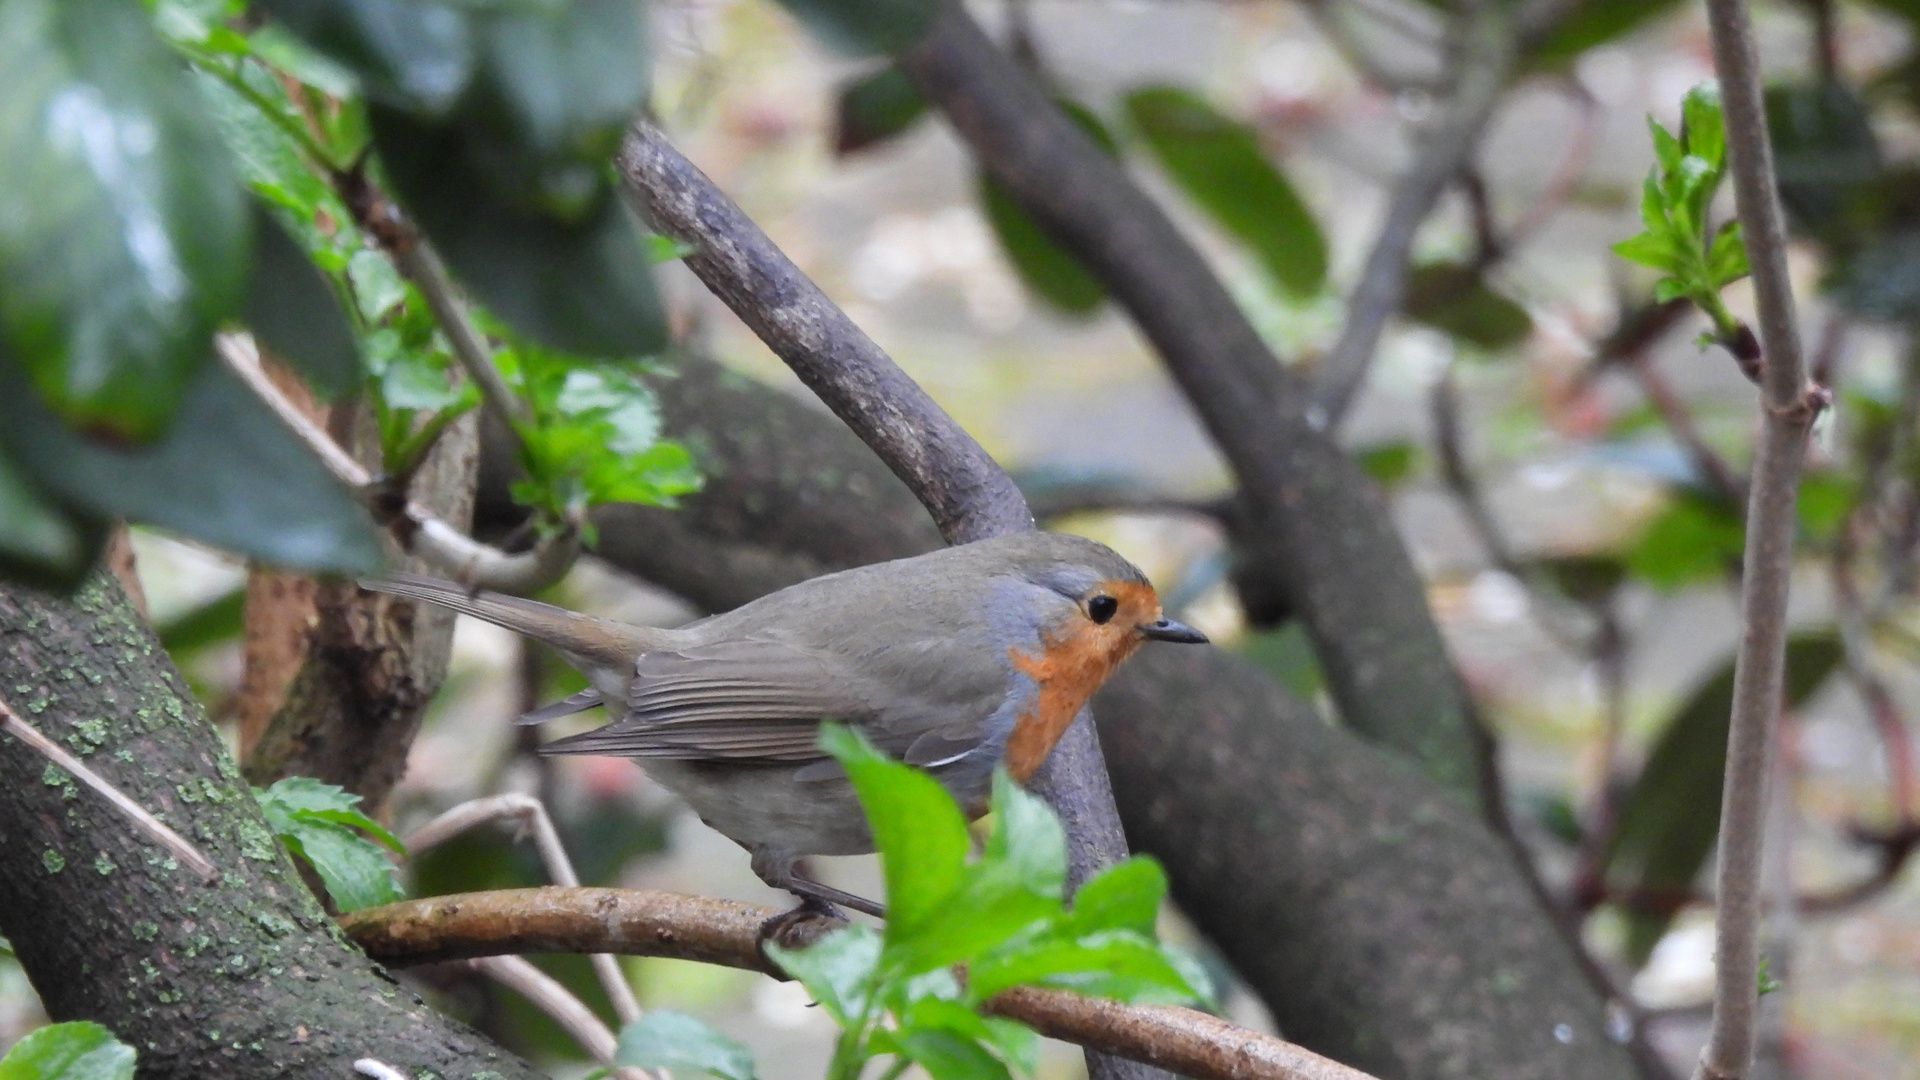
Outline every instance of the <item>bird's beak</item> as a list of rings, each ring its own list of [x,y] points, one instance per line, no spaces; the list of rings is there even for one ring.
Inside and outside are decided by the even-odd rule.
[[[1140,625],[1140,632],[1149,639],[1176,643],[1203,644],[1210,642],[1206,635],[1195,629],[1179,622],[1164,617],[1155,622]]]

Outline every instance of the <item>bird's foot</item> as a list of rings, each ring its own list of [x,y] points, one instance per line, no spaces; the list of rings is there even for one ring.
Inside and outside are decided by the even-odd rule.
[[[848,923],[843,913],[830,903],[810,897],[803,897],[796,907],[768,919],[759,928],[757,938],[761,953],[765,956],[765,946],[771,943],[790,950],[808,947],[828,934],[845,927]]]

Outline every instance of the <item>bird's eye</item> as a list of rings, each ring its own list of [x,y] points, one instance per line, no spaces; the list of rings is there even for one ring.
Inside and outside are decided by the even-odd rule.
[[[1118,601],[1112,596],[1101,594],[1090,598],[1087,602],[1087,612],[1092,621],[1098,624],[1105,624],[1113,618],[1118,608]]]

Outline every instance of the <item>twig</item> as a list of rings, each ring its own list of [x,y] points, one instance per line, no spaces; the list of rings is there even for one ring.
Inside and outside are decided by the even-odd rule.
[[[392,257],[402,273],[420,289],[430,309],[446,335],[456,358],[481,392],[482,398],[518,438],[518,425],[528,421],[527,405],[508,388],[493,362],[491,350],[472,318],[443,262],[425,238],[416,234],[410,243],[390,247]]]
[[[19,716],[4,700],[0,698],[0,730],[14,736],[102,796],[143,832],[208,882],[218,881],[220,874],[216,866],[192,844]]]
[[[618,1038],[581,1000],[563,985],[520,956],[505,955],[474,958],[465,962],[472,969],[515,991],[559,1025],[596,1061],[610,1066],[618,1050]],[[650,1071],[634,1067],[616,1067],[611,1073],[620,1080],[671,1080],[671,1075],[664,1069]]]
[[[407,849],[417,852],[439,844],[471,828],[501,820],[514,821],[531,834],[544,868],[558,887],[578,887],[581,883],[549,814],[541,802],[529,796],[510,793],[475,799],[452,807],[406,837]],[[617,960],[611,954],[599,953],[588,956],[622,1026],[640,1019],[641,1009]]]
[[[546,888],[467,894],[407,902],[354,912],[339,919],[342,929],[373,958],[393,966],[525,952],[608,952],[687,959],[779,975],[759,951],[759,927],[780,912],[737,902],[639,890]],[[1023,988],[997,996],[988,1003],[989,1011],[1026,1023],[1041,1034],[1155,1065],[1200,1080],[1372,1080],[1365,1074],[1291,1044],[1189,1009],[1125,1005],[1054,990]]]
[[[1341,335],[1322,363],[1313,394],[1312,419],[1329,431],[1337,430],[1364,383],[1384,327],[1403,302],[1413,239],[1446,186],[1468,162],[1519,56],[1519,34],[1514,5],[1508,0],[1477,0],[1463,17],[1453,90],[1430,124],[1418,135],[1413,163],[1394,187],[1386,217],[1350,298]]]
[[[376,515],[404,549],[419,555],[464,584],[512,593],[536,592],[564,576],[579,554],[578,531],[568,529],[539,542],[527,552],[510,554],[471,538],[402,493],[377,491],[374,477],[288,399],[264,372],[256,346],[249,334],[227,333],[216,336],[216,348],[227,365],[340,480],[369,500]]]
[[[1781,711],[1787,602],[1793,565],[1797,487],[1809,431],[1826,398],[1807,382],[1787,269],[1785,240],[1762,101],[1761,77],[1745,0],[1707,0],[1716,70],[1721,80],[1731,175],[1752,271],[1764,361],[1761,383],[1762,428],[1752,476],[1742,601],[1743,630],[1737,657],[1717,872],[1718,909],[1714,1012],[1709,1037],[1694,1075],[1697,1080],[1743,1080],[1752,1068],[1758,1019],[1758,953],[1763,888],[1760,875],[1771,773]]]

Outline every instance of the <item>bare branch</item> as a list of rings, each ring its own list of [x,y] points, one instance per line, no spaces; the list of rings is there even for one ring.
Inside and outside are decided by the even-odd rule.
[[[208,882],[217,881],[221,875],[213,863],[192,844],[52,740],[22,719],[4,700],[0,698],[0,730],[17,738],[99,794],[130,820],[133,824]]]
[[[1753,1063],[1758,1015],[1759,932],[1764,891],[1760,873],[1774,751],[1781,712],[1787,602],[1794,557],[1797,488],[1809,430],[1826,400],[1807,380],[1787,267],[1785,237],[1763,107],[1761,77],[1745,0],[1707,0],[1716,70],[1720,76],[1731,175],[1752,271],[1764,361],[1761,383],[1762,428],[1752,476],[1742,601],[1744,625],[1737,657],[1717,872],[1718,909],[1714,1012],[1709,1037],[1694,1075],[1697,1080],[1733,1080],[1748,1077]]]
[[[1384,327],[1403,303],[1413,240],[1443,191],[1469,160],[1519,56],[1519,30],[1512,0],[1477,0],[1462,20],[1453,90],[1430,123],[1418,134],[1413,163],[1395,186],[1385,219],[1349,300],[1341,336],[1322,363],[1313,395],[1312,418],[1328,430],[1337,430],[1364,383]]]
[[[345,933],[376,959],[393,966],[525,952],[605,952],[690,959],[782,976],[759,952],[759,928],[780,912],[730,901],[639,890],[546,888],[467,894],[407,902],[354,912],[339,919]],[[1022,988],[997,996],[987,1004],[990,1011],[1026,1023],[1041,1034],[1155,1065],[1200,1080],[1373,1080],[1368,1075],[1291,1044],[1189,1009],[1126,1005],[1053,990]]]

